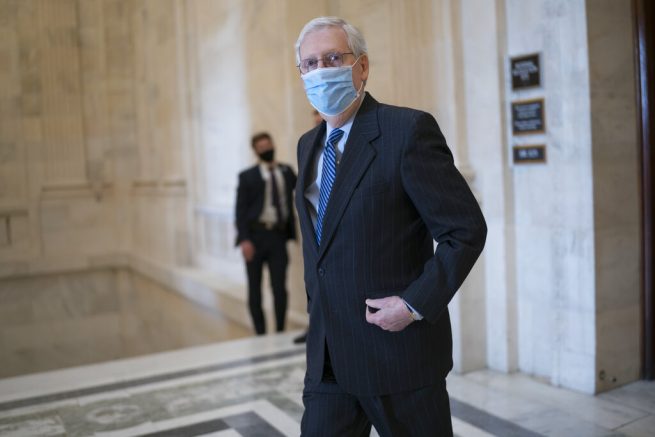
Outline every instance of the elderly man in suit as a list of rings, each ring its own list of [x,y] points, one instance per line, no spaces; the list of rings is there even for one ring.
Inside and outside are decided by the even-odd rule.
[[[303,400],[305,407],[301,428],[304,436],[367,436],[372,424],[381,436],[447,436],[453,434],[445,379],[452,366],[452,341],[448,305],[482,251],[486,237],[486,224],[476,200],[454,164],[452,155],[434,118],[423,111],[381,104],[364,90],[370,71],[366,43],[360,31],[336,16],[313,19],[302,30],[295,46],[298,66],[308,99],[325,121],[300,137],[297,150],[299,170],[296,199],[302,233],[306,288],[310,321],[307,343],[307,367]]]
[[[293,211],[293,192],[296,182],[296,173],[287,165],[276,162],[274,158],[274,145],[270,134],[263,132],[252,136],[251,146],[259,158],[258,164],[240,173],[237,194],[236,210],[237,244],[241,249],[246,265],[248,277],[248,304],[256,334],[261,335],[266,332],[265,316],[262,309],[261,292],[262,273],[264,264],[268,265],[273,292],[277,332],[284,331],[287,303],[286,276],[288,261],[286,242],[290,239],[295,239],[295,223]]]

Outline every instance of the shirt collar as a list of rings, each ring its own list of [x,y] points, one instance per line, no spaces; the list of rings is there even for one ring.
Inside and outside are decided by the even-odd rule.
[[[270,170],[271,166],[270,164],[262,161],[261,160],[259,164],[260,172],[261,174],[264,179],[268,179],[268,175],[270,174]],[[278,169],[278,163],[274,164],[272,168],[274,171]]]
[[[362,104],[364,99],[362,99],[359,101],[357,110],[353,114],[339,129],[344,132],[342,138],[343,139],[338,142],[342,143],[348,136],[353,124],[355,118]],[[326,122],[326,139],[330,137],[331,132],[335,129]]]
[[[356,114],[353,114],[339,129],[343,131],[343,135],[342,138],[347,138],[350,130],[351,130],[354,120]],[[331,127],[330,125],[326,123],[326,138],[329,138],[331,133],[335,128]]]

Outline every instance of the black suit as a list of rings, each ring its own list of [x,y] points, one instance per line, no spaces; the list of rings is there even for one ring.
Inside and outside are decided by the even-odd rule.
[[[303,195],[311,180],[311,168],[322,145],[326,130],[325,122],[303,135],[298,144],[299,177],[296,198],[302,234],[310,326],[307,341],[306,395],[320,389],[328,373],[332,372],[340,389],[348,394],[361,397],[391,395],[440,385],[452,367],[452,343],[448,304],[481,253],[486,237],[486,225],[478,204],[464,179],[454,166],[452,156],[434,118],[426,112],[380,104],[367,93],[351,128],[325,215],[321,245],[317,245],[308,202]],[[412,323],[402,331],[391,333],[367,322],[365,318],[365,299],[385,297],[398,295],[424,316],[424,320]],[[326,372],[326,350],[329,350],[330,371]],[[433,239],[439,243],[435,253]]]
[[[259,221],[264,207],[266,187],[266,182],[262,177],[259,164],[240,173],[237,194],[236,211],[237,245],[246,240],[250,240],[255,245],[255,254],[253,259],[246,263],[249,286],[248,302],[256,333],[261,334],[265,333],[265,321],[261,301],[261,288],[262,272],[264,263],[268,264],[274,298],[277,331],[283,331],[287,306],[286,275],[288,256],[286,246],[287,239],[295,239],[295,221],[293,211],[293,192],[296,182],[296,176],[291,167],[279,163],[279,168],[283,176],[284,186],[277,189],[284,192],[286,197],[286,222],[277,224],[273,229],[266,229]]]

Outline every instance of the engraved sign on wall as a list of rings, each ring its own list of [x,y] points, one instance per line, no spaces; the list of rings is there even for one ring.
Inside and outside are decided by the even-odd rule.
[[[545,111],[544,98],[539,99],[525,100],[512,102],[511,106],[512,128],[513,135],[532,134],[545,133]]]
[[[526,88],[537,87],[541,85],[540,64],[540,57],[538,53],[533,54],[510,58],[510,71],[512,79],[512,90],[518,90]]]
[[[546,163],[546,146],[542,144],[538,145],[531,145],[513,146],[513,160],[514,164],[542,163]]]

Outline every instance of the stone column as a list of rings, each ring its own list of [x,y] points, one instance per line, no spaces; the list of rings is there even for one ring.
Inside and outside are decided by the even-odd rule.
[[[638,150],[633,41],[633,23],[630,0],[586,0],[589,53],[589,74],[590,80],[592,152],[594,187],[594,221],[595,273],[596,391],[605,391],[635,380],[640,376],[641,352],[640,227],[640,193],[638,177]]]
[[[455,156],[456,165],[463,174],[477,198],[481,201],[482,197],[475,172],[470,160],[472,144],[469,137],[471,129],[475,129],[477,120],[471,120],[469,111],[477,107],[470,107],[468,91],[469,84],[465,75],[467,65],[465,56],[469,47],[464,46],[465,39],[472,38],[471,29],[465,26],[466,10],[460,2],[448,0],[435,0],[432,17],[435,24],[434,53],[436,117]],[[486,332],[485,328],[486,312],[484,269],[487,255],[483,254],[454,298],[449,307],[453,326],[453,339],[454,371],[465,372],[484,368],[486,364]]]

